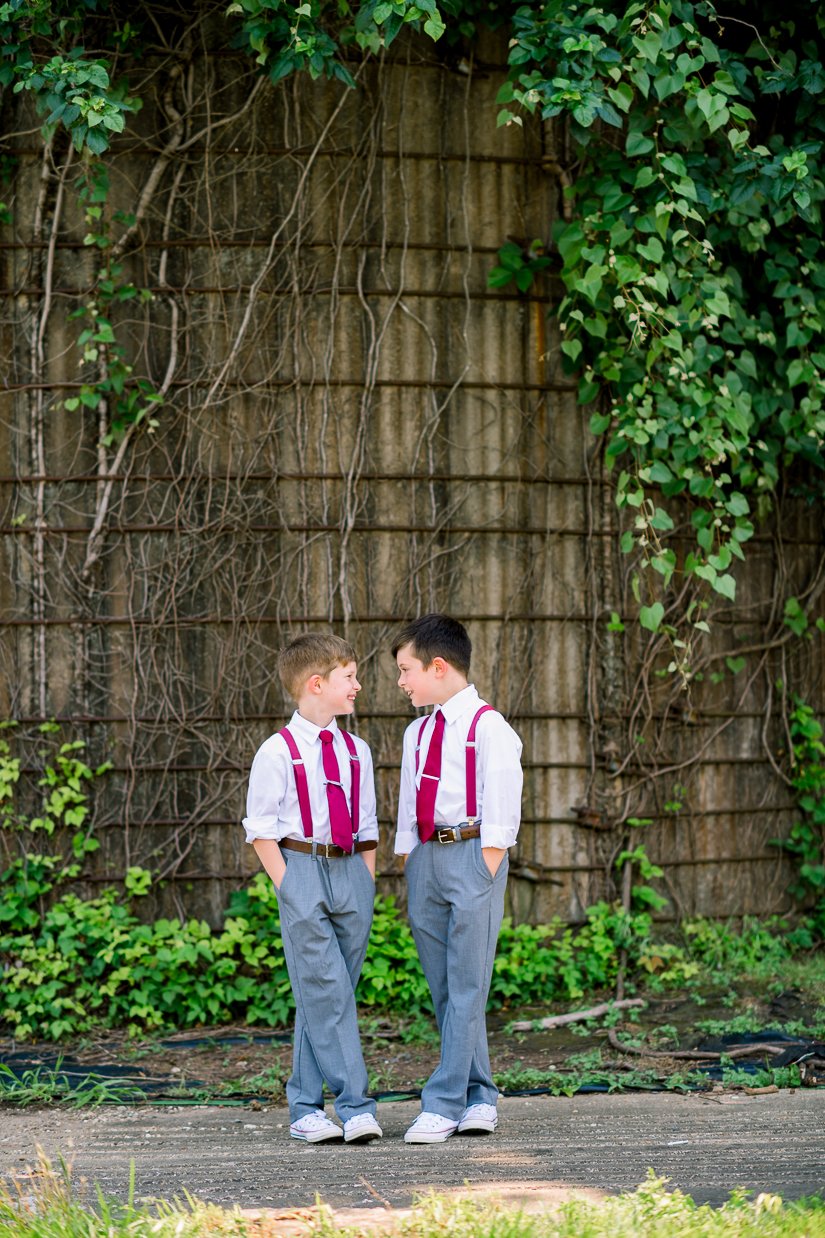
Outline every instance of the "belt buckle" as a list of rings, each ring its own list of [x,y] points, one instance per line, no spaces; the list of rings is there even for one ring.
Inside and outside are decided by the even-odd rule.
[[[440,844],[445,845],[450,845],[461,841],[460,831],[458,827],[441,827],[437,832],[437,837]],[[442,835],[449,835],[443,838]]]

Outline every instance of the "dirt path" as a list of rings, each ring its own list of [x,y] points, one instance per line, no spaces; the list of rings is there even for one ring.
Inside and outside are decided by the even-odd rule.
[[[19,1175],[35,1160],[37,1144],[50,1156],[60,1151],[72,1161],[75,1176],[99,1183],[107,1195],[123,1199],[127,1193],[130,1161],[135,1159],[137,1196],[168,1198],[186,1189],[202,1200],[249,1209],[279,1209],[311,1207],[317,1195],[337,1210],[407,1208],[416,1194],[430,1189],[488,1191],[530,1203],[582,1192],[613,1192],[638,1186],[651,1168],[700,1202],[721,1203],[734,1186],[778,1193],[788,1200],[825,1189],[825,1095],[820,1091],[785,1091],[764,1095],[594,1095],[565,1098],[505,1098],[500,1102],[501,1126],[491,1138],[456,1138],[437,1146],[407,1146],[400,1138],[419,1108],[412,1101],[379,1105],[385,1140],[365,1146],[307,1146],[288,1140],[286,1110],[212,1107],[102,1108],[92,1112],[60,1110],[0,1110],[0,1174]]]

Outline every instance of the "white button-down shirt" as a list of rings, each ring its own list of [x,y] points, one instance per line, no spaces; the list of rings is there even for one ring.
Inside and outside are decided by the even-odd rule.
[[[522,740],[500,714],[487,712],[479,720],[476,731],[476,762],[477,818],[481,820],[481,845],[508,849],[515,843],[520,822],[523,777],[520,762]],[[441,775],[437,791],[434,816],[436,826],[455,826],[467,820],[466,785],[466,742],[473,716],[485,704],[472,684],[440,706],[445,718]],[[415,751],[423,721],[419,718],[412,722],[404,734],[398,818],[395,849],[396,854],[408,854],[419,842],[416,818],[416,791],[420,783],[434,726],[435,711],[432,711],[422,737],[417,774],[415,766]]]
[[[247,798],[247,814],[243,821],[247,843],[259,838],[279,840],[286,837],[303,839],[304,835],[291,755],[282,736],[274,734],[265,741],[256,753],[251,770]],[[332,731],[334,749],[347,802],[351,808],[352,769],[350,756],[340,729],[334,719],[326,728],[320,728],[295,711],[287,726],[296,743],[306,771],[313,825],[313,838],[320,843],[332,842],[320,737],[321,729]],[[378,831],[372,757],[368,746],[360,737],[353,736],[360,765],[360,839],[378,839]]]

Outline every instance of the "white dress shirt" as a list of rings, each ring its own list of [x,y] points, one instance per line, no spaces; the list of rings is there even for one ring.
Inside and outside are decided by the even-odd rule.
[[[481,822],[481,845],[508,849],[515,843],[520,822],[523,777],[520,762],[522,741],[498,712],[486,712],[478,721],[476,733],[476,763],[477,817]],[[442,765],[435,805],[435,826],[456,826],[467,820],[466,785],[466,742],[473,716],[485,704],[473,685],[468,685],[441,706],[445,721],[442,749]],[[420,783],[434,726],[435,709],[429,717],[422,737],[417,774],[415,767],[415,750],[422,724],[421,717],[410,724],[404,734],[397,831],[394,850],[398,854],[408,854],[419,842],[416,818],[416,791]]]
[[[304,838],[292,759],[283,736],[275,733],[265,741],[256,753],[251,770],[247,798],[247,815],[243,820],[247,843],[259,839]],[[334,750],[340,773],[340,779],[350,808],[352,775],[350,756],[341,731],[334,719],[323,729],[304,718],[296,711],[287,725],[303,760],[307,778],[315,841],[326,844],[332,841],[320,736],[321,729],[332,732]],[[378,831],[372,757],[368,745],[360,738],[353,736],[360,765],[360,816],[359,840],[378,839]]]

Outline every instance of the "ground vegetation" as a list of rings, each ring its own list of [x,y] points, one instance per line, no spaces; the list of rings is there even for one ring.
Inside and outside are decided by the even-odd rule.
[[[688,1194],[668,1189],[667,1181],[652,1175],[635,1190],[607,1200],[574,1199],[533,1215],[487,1200],[482,1203],[432,1194],[422,1197],[410,1214],[378,1231],[419,1238],[436,1238],[447,1233],[459,1238],[611,1238],[786,1238],[820,1238],[825,1232],[825,1210],[820,1199],[785,1202],[780,1196],[763,1192],[753,1199],[748,1192],[737,1191],[718,1209],[695,1203]],[[0,1192],[0,1220],[10,1238],[48,1238],[75,1234],[90,1238],[108,1238],[144,1232],[165,1236],[236,1235],[240,1238],[266,1238],[286,1232],[337,1238],[354,1231],[337,1223],[333,1212],[325,1208],[255,1216],[192,1200],[144,1204],[131,1197],[121,1205],[99,1197],[95,1202],[79,1199],[67,1162],[52,1163],[44,1158],[37,1168]]]

